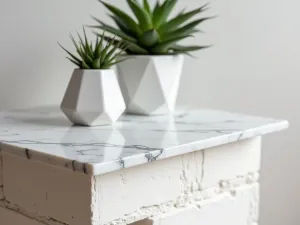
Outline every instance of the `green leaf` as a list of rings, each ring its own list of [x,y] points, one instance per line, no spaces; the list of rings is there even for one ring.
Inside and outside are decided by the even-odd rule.
[[[111,40],[112,41],[107,42],[107,44],[105,48],[103,50],[101,56],[101,66],[107,59],[107,55],[111,46],[114,45],[115,37]]]
[[[73,54],[66,49],[59,43],[58,43],[60,47],[72,57],[75,61],[80,62],[82,61]]]
[[[141,29],[135,21],[127,14],[118,8],[105,2],[101,0],[99,0],[106,8],[112,12],[112,13],[126,24],[127,24],[128,28],[136,34],[138,35],[142,34],[142,30]]]
[[[198,45],[192,46],[187,46],[175,45],[170,48],[170,49],[175,51],[178,52],[187,52],[196,51],[204,49],[211,47],[212,46],[196,46]]]
[[[161,36],[162,41],[167,41],[173,38],[179,37],[182,36],[188,36],[193,34],[196,33],[200,32],[200,30],[198,29],[194,29],[193,27],[190,27],[186,28],[182,28],[171,33],[170,34],[162,35],[162,38]]]
[[[92,64],[93,63],[93,59],[88,55],[89,54],[85,52],[83,48],[85,47],[81,45],[80,48],[80,54],[83,60],[84,61],[88,64]]]
[[[135,36],[136,34],[130,30],[130,28],[121,20],[120,19],[120,18],[113,15],[110,15],[110,17],[114,20],[116,24],[119,28],[122,31],[129,36],[134,38],[137,36]]]
[[[129,57],[131,58],[127,58],[112,62],[108,64],[109,67],[114,66],[112,65],[118,64],[124,61],[130,60],[130,59],[134,57]]]
[[[102,22],[95,18],[93,19],[97,20],[100,24],[101,23],[102,26],[91,26],[92,28],[96,28],[104,30],[109,32],[125,40],[132,41],[132,42],[136,41],[135,39],[127,35],[127,34],[120,30],[110,26]]]
[[[176,4],[178,0],[165,0],[164,4],[161,7],[157,14],[153,18],[153,22],[154,26],[156,29],[160,28],[161,25],[165,23],[169,16]]]
[[[163,34],[162,33],[162,37],[168,39],[165,37],[171,37],[179,35],[184,35],[191,34],[191,31],[194,30],[199,32],[199,30],[195,30],[194,28],[198,25],[202,23],[207,20],[214,18],[215,17],[206,17],[192,22],[172,32],[167,33]]]
[[[149,48],[147,47],[152,47],[157,44],[159,43],[160,39],[159,35],[155,29],[151,29],[153,30],[150,30],[146,32],[141,36],[139,38],[139,44],[143,46]]]
[[[119,42],[115,45],[114,46],[108,53],[106,57],[106,60],[109,61],[111,60],[111,58],[117,50],[118,49],[120,48],[121,50],[121,46],[123,42],[119,41],[121,42]],[[123,50],[122,51],[123,53]]]
[[[74,38],[71,33],[70,36],[70,37],[77,51],[79,48],[79,47]]]
[[[93,69],[100,69],[101,65],[101,61],[99,56],[98,58],[95,59],[92,65],[93,67]]]
[[[67,59],[71,61],[71,62],[79,67],[81,67],[81,63],[74,60],[68,57],[66,57]]]
[[[186,9],[185,8],[181,10],[175,17],[176,18],[184,14],[184,13]]]
[[[127,2],[133,12],[138,20],[140,24],[140,27],[145,31],[152,29],[152,20],[149,13],[140,6],[138,2],[131,0],[127,0]]]
[[[189,36],[178,36],[180,37],[175,37],[167,41],[165,41],[151,49],[151,52],[157,54],[163,53],[167,53],[171,46],[172,46],[178,42],[179,41],[186,38],[191,37]]]
[[[103,38],[101,37],[99,41],[99,36],[97,36],[97,39],[94,51],[94,57],[96,58],[100,57],[101,52],[102,48],[102,44],[101,42]],[[105,33],[105,32],[104,30],[102,35],[106,34]]]
[[[160,2],[157,0],[155,7],[153,11],[152,18],[154,24],[154,18],[157,17],[158,14],[161,8]]]
[[[93,53],[90,45],[89,45],[86,33],[85,28],[83,27],[85,42],[85,43],[84,47],[87,53],[90,57],[93,57]]]
[[[91,69],[83,60],[81,67],[83,69]]]
[[[97,48],[96,47],[97,51],[97,56],[100,57],[101,56],[101,52],[103,48],[103,43],[104,41],[105,29],[102,34],[101,39]]]
[[[137,54],[141,55],[142,54],[144,55],[148,54],[148,51],[145,49],[141,47],[135,43],[127,41],[124,41],[124,42],[127,46],[127,52],[131,54]],[[113,40],[109,37],[106,36],[104,37],[106,41],[111,41]],[[113,43],[115,45],[120,41],[115,40]]]
[[[112,62],[125,51],[128,47],[128,46],[124,47],[120,47],[121,50],[116,54],[111,57],[108,61],[110,64]]]
[[[204,11],[205,10],[207,5],[205,5],[201,7],[192,11],[185,13],[176,17],[160,27],[159,32],[162,33],[168,33],[168,32],[176,30],[178,26],[179,26],[186,22],[193,17],[198,14]]]
[[[143,0],[143,5],[144,9],[148,12],[149,15],[152,15],[151,8],[149,4],[148,0]]]

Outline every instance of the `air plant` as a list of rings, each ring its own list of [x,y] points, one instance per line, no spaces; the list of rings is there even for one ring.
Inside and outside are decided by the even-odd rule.
[[[120,39],[114,40],[108,36],[104,36],[105,40],[113,41],[114,45],[118,45],[122,41],[130,44],[126,50],[127,53],[133,55],[155,55],[178,54],[194,51],[209,47],[210,46],[183,46],[178,44],[179,41],[194,36],[192,35],[201,31],[195,27],[214,17],[204,17],[190,21],[191,19],[207,10],[208,3],[194,10],[186,12],[183,10],[177,15],[170,19],[169,18],[178,0],[166,0],[162,3],[158,0],[157,1],[155,7],[151,7],[148,0],[143,0],[143,4],[141,4],[136,0],[126,0],[136,18],[133,18],[122,10],[112,5],[101,0],[98,0],[111,12],[110,16],[114,21],[118,28],[109,25],[94,17],[93,18],[100,24],[92,27],[107,31],[108,32],[115,35]],[[95,34],[102,36],[100,32]]]
[[[105,30],[101,37],[97,37],[95,44],[89,41],[86,34],[84,27],[83,29],[84,35],[84,39],[78,34],[79,41],[76,41],[70,33],[70,37],[76,49],[78,56],[77,56],[69,51],[60,44],[58,43],[63,50],[69,55],[68,59],[77,66],[81,69],[90,69],[94,70],[103,69],[109,69],[114,65],[120,62],[129,59],[127,58],[117,61],[116,58],[121,55],[126,48],[126,44],[122,41],[118,41],[118,43],[114,44],[115,37],[108,39],[110,40],[105,41]]]

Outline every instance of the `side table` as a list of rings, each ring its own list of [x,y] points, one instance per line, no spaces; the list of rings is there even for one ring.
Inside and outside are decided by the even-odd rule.
[[[282,130],[288,127],[288,121],[283,121],[205,109],[178,113],[174,117],[166,116],[149,117],[126,115],[113,126],[94,127],[90,128],[71,126],[60,112],[47,109],[0,112],[0,225],[120,225],[128,224],[141,225],[174,225],[178,224],[199,225],[258,225],[259,193],[259,177],[262,135]]]

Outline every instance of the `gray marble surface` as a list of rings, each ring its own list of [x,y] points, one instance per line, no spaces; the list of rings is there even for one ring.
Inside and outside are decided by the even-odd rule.
[[[234,142],[278,131],[288,127],[287,121],[243,115],[206,109],[179,112],[173,116],[164,116],[148,117],[129,115],[123,116],[114,126],[103,126],[89,128],[72,126],[60,111],[52,108],[45,108],[41,109],[4,112],[0,112],[0,135],[1,151],[22,156],[29,160],[40,161],[51,165],[62,166],[80,172],[93,175],[98,175],[174,156]]]

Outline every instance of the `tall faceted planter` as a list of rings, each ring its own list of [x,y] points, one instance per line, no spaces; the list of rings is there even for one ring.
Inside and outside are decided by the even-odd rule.
[[[126,106],[121,92],[116,74],[113,70],[84,70],[76,69],[73,73],[61,105],[61,109],[72,123],[79,125],[89,126],[104,125],[108,125],[114,123],[121,115],[125,110]]]
[[[133,59],[118,64],[119,80],[121,88],[127,108],[126,111],[129,113],[145,115],[149,115],[170,114],[174,112],[182,71],[184,60],[184,55],[169,55],[167,56],[137,56]]]

